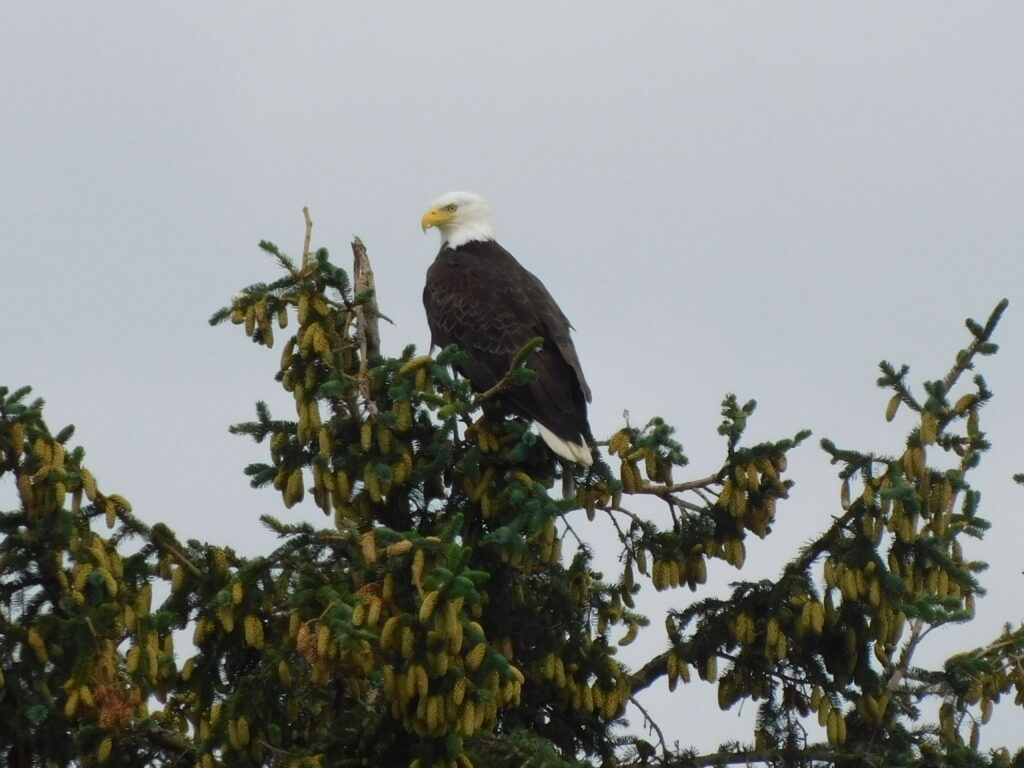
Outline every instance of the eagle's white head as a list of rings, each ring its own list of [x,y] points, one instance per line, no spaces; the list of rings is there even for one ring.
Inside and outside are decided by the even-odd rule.
[[[482,240],[494,240],[494,230],[492,209],[485,199],[474,193],[455,190],[436,199],[422,218],[421,223],[424,232],[431,227],[437,227],[440,231],[442,242],[447,243],[450,248],[456,248],[468,242]]]

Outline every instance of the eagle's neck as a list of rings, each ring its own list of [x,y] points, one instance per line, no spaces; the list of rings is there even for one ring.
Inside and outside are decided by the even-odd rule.
[[[442,232],[445,244],[451,249],[455,249],[470,242],[479,241],[483,242],[495,240],[493,227],[488,221],[468,221],[461,223],[457,226]]]

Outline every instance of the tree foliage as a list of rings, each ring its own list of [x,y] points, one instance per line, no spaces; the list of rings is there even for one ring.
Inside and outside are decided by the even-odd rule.
[[[278,280],[248,286],[210,320],[235,322],[255,342],[270,348],[284,334],[277,380],[294,400],[295,414],[282,418],[258,402],[254,419],[231,428],[268,446],[267,460],[245,469],[254,487],[272,487],[288,510],[309,497],[329,520],[324,526],[265,517],[280,545],[262,557],[243,557],[225,545],[181,539],[165,525],[146,523],[122,496],[102,490],[67,428],[53,434],[28,390],[0,388],[0,475],[16,484],[21,506],[0,515],[0,755],[9,765],[440,766],[703,765],[739,763],[782,765],[1010,765],[1008,751],[978,752],[978,733],[1003,695],[1022,703],[1024,632],[1019,625],[931,670],[917,665],[915,655],[933,628],[971,621],[984,563],[965,560],[961,541],[987,531],[970,475],[989,447],[979,419],[992,394],[973,366],[997,349],[991,339],[1005,302],[983,324],[968,320],[969,341],[948,372],[916,395],[905,369],[882,362],[879,386],[892,392],[885,418],[911,410],[916,424],[896,453],[871,453],[821,443],[839,469],[839,499],[828,526],[780,566],[778,579],[737,582],[727,600],[700,595],[710,568],[743,569],[747,549],[765,539],[790,488],[787,453],[810,433],[750,446],[742,437],[756,405],[728,395],[722,405],[723,463],[708,475],[677,481],[688,462],[672,428],[660,419],[614,432],[592,471],[556,461],[525,423],[502,413],[499,390],[479,396],[451,372],[462,351],[387,356],[378,349],[373,278],[358,240],[356,287],[324,250],[307,249],[297,264],[270,243],[261,244],[283,270]],[[721,708],[756,701],[757,729],[707,756],[666,744],[656,723],[646,741],[629,703],[646,687],[697,684],[696,677],[716,686]],[[598,572],[586,524],[600,514],[610,521],[619,539],[612,574]],[[643,632],[665,633],[665,651],[629,670],[616,653]],[[636,603],[649,590],[680,590],[676,608],[650,624]],[[528,346],[500,386],[513,387],[530,377]]]

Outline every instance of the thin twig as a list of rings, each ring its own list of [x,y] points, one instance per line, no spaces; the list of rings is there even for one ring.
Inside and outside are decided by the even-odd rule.
[[[642,526],[645,521],[636,514],[627,509],[618,505],[608,504],[610,505],[595,505],[595,509],[604,511],[609,514],[609,519],[615,520],[612,513],[615,512],[625,515],[635,522],[638,526]]]
[[[923,638],[922,629],[924,625],[924,619],[916,618],[911,625],[911,635],[901,653],[900,659],[893,671],[887,685],[887,690],[891,693],[897,689],[908,672],[912,658],[917,646]]]
[[[513,383],[513,376],[518,366],[513,366],[497,383],[488,389],[481,393],[477,394],[473,404],[474,408],[481,405],[485,401],[494,397],[507,388]]]
[[[541,348],[544,340],[540,337],[534,337],[523,346],[513,357],[509,369],[501,379],[494,385],[482,393],[478,394],[474,402],[474,406],[479,406],[484,401],[493,397],[514,383],[514,375],[529,355]]]
[[[566,527],[567,532],[571,533],[577,541],[580,546],[585,546],[584,542],[571,525],[568,521],[566,513],[560,514],[560,518]]]
[[[621,542],[626,550],[629,550],[628,544],[629,540],[627,535],[623,531],[619,524],[619,523],[612,513],[614,508],[595,506],[595,510],[599,509],[606,512],[616,531]],[[633,513],[625,512],[635,520],[638,519]]]
[[[654,731],[658,738],[662,751],[663,756],[668,754],[668,747],[665,740],[663,732],[656,722],[639,702],[635,696],[631,696],[629,700],[642,714],[649,726],[649,729]]]

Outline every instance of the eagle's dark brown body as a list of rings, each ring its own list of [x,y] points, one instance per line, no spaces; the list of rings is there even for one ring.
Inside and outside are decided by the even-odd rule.
[[[509,371],[513,355],[535,336],[544,338],[544,346],[525,362],[538,375],[534,382],[506,389],[500,397],[513,412],[537,422],[567,442],[592,441],[586,408],[591,396],[570,336],[570,323],[542,283],[494,240],[476,240],[453,249],[444,244],[427,274],[424,301],[433,344],[442,347],[455,343],[469,355],[459,368],[477,390],[483,392],[496,384]]]

